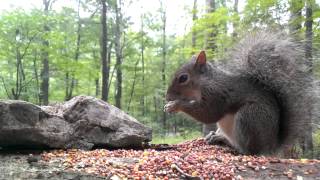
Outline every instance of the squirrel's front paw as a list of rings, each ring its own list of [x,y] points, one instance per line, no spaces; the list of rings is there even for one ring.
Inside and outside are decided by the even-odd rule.
[[[218,134],[213,131],[211,131],[207,136],[206,134],[205,140],[208,144],[213,145],[224,145],[231,146],[230,142],[221,134]]]
[[[164,107],[164,111],[167,112],[171,113],[179,111],[178,110],[178,108],[177,101],[169,101]]]

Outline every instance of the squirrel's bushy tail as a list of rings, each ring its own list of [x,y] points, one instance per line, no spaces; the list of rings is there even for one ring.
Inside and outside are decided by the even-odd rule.
[[[262,31],[250,34],[239,43],[231,54],[231,61],[234,72],[238,72],[241,75],[246,76],[253,80],[256,83],[260,83],[275,94],[281,108],[281,115],[279,137],[280,145],[286,145],[291,143],[299,137],[305,134],[306,130],[310,130],[310,125],[314,118],[319,117],[315,108],[316,105],[319,101],[316,89],[315,82],[309,67],[305,66],[307,61],[304,55],[304,49],[302,45],[294,41],[287,35],[283,33],[278,33]]]

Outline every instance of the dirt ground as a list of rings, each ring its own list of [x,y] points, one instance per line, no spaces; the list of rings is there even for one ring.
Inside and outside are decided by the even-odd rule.
[[[158,151],[154,149],[136,150],[112,150],[98,149],[90,151],[73,150],[35,151],[0,151],[0,180],[39,179],[71,179],[75,180],[121,179],[183,179],[187,180],[218,179],[293,179],[301,180],[312,179],[320,179],[320,160],[294,159],[283,159],[253,156],[248,156],[236,155],[232,153],[227,149],[216,146],[206,146],[201,139],[177,145],[173,148],[162,149]]]
[[[0,152],[0,180],[29,180],[38,179],[61,180],[65,180],[63,179],[70,180],[96,180],[105,179],[105,177],[98,177],[100,176],[85,173],[70,171],[65,171],[63,167],[58,164],[48,163],[44,163],[40,161],[41,158],[39,152],[16,152],[12,153],[4,152]],[[28,154],[32,153],[33,155]]]

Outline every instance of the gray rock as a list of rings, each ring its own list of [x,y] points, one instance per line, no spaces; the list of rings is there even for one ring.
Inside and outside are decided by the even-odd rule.
[[[140,147],[143,142],[151,141],[152,130],[139,122],[135,119],[119,109],[101,100],[92,97],[84,96],[78,96],[63,104],[57,104],[53,106],[46,106],[40,107],[24,101],[0,101],[0,147],[5,148],[29,148],[33,149],[52,148],[73,148],[90,149],[94,147],[112,147],[116,148],[127,147]]]

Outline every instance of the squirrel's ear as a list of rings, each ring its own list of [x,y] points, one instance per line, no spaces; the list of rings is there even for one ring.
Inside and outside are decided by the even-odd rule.
[[[202,50],[197,57],[196,62],[196,64],[201,65],[207,64],[206,63],[206,55],[204,50]]]

